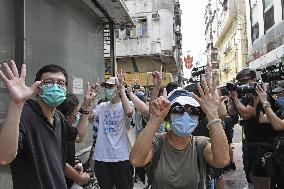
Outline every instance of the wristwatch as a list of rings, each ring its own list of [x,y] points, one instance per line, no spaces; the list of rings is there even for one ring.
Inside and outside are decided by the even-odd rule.
[[[83,110],[82,106],[79,111],[81,114],[86,114],[87,116],[90,112],[91,111],[87,111]]]
[[[271,107],[271,104],[267,101],[266,100],[263,104],[263,108],[265,109],[267,107]]]

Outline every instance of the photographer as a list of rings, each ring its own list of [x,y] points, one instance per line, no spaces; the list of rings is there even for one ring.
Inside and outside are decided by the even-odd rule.
[[[284,145],[283,141],[284,131],[283,133],[284,127],[284,110],[283,105],[278,111],[274,112],[272,109],[271,105],[268,101],[268,95],[264,89],[260,86],[257,86],[256,91],[259,97],[259,100],[263,106],[264,112],[265,114],[260,115],[260,122],[267,123],[271,123],[272,127],[273,125],[274,130],[280,131],[277,138],[276,139],[276,144],[273,152],[269,152],[265,154],[264,155],[262,159],[264,166],[269,174],[270,177],[273,182],[276,186],[276,188],[284,188],[284,180],[283,182],[284,174]],[[284,91],[284,81],[280,81],[277,88],[272,91],[277,93],[277,97],[276,99],[280,105],[279,97],[281,97]]]
[[[240,124],[243,128],[243,132],[244,136],[243,141],[243,157],[244,171],[245,171],[248,183],[253,183],[255,189],[269,189],[269,179],[266,170],[262,167],[261,162],[259,158],[259,154],[262,154],[272,149],[273,143],[276,133],[273,129],[270,124],[262,124],[258,123],[257,115],[255,115],[255,112],[259,112],[260,108],[256,103],[256,99],[253,94],[243,94],[240,100],[236,91],[230,91],[229,108],[229,114],[233,114],[237,111],[242,119]],[[245,84],[244,88],[255,83],[256,81],[256,72],[249,69],[245,69],[238,73],[236,78],[240,83]],[[242,93],[246,93],[246,91],[242,89]]]

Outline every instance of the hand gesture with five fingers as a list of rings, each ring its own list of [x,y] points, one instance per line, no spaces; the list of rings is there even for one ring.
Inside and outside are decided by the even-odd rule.
[[[30,87],[26,86],[25,82],[26,74],[26,66],[24,63],[22,66],[21,72],[19,76],[19,74],[15,63],[12,59],[9,64],[5,63],[1,64],[0,67],[0,77],[4,82],[7,87],[8,90],[11,98],[14,103],[18,104],[22,104],[27,100],[37,91],[39,86],[41,83],[41,81],[37,81]]]
[[[150,104],[151,108],[151,116],[157,119],[162,122],[167,115],[170,108],[170,103],[167,99],[167,93],[165,88],[163,91],[163,96],[160,97],[155,100]]]
[[[117,87],[120,91],[124,90],[125,86],[124,78],[124,74],[122,70],[122,68],[120,72],[121,73],[117,73],[116,85]]]
[[[160,70],[160,72],[156,71],[152,73],[153,79],[153,85],[156,86],[160,86],[161,84],[161,83],[163,76],[163,70],[162,72],[163,68],[161,65]]]
[[[259,98],[259,101],[262,103],[266,102],[268,100],[268,96],[266,90],[263,89],[265,88],[261,87],[263,86],[257,85],[256,90],[255,90]]]
[[[194,98],[198,101],[204,113],[206,114],[207,118],[213,115],[214,116],[218,115],[218,108],[221,102],[221,100],[216,92],[216,85],[212,82],[212,78],[211,74],[206,73],[206,75],[202,77],[201,86],[199,83],[198,86],[198,90],[201,96],[201,97],[196,96],[198,95],[192,94]],[[207,65],[207,66],[206,70],[210,71],[211,70],[210,65]]]

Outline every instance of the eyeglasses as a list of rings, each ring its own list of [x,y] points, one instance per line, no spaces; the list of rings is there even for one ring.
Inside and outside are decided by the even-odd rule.
[[[191,105],[186,105],[184,106],[177,106],[173,107],[170,111],[171,114],[184,114],[186,112],[192,115],[194,115],[198,116],[202,113],[201,112],[198,108],[190,106]]]
[[[47,79],[43,81],[43,84],[47,87],[52,87],[55,85],[53,84],[57,84],[60,88],[66,88],[66,81],[62,80],[58,80],[58,81],[50,79]]]

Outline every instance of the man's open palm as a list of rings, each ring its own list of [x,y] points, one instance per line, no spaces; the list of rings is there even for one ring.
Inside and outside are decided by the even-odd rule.
[[[1,64],[0,67],[0,77],[5,83],[9,92],[11,99],[17,104],[23,103],[33,95],[36,91],[41,83],[41,81],[38,81],[34,83],[31,87],[26,86],[25,82],[26,74],[26,66],[24,63],[22,66],[21,72],[19,76],[19,74],[15,63],[12,59],[10,62],[10,66],[6,63]]]

